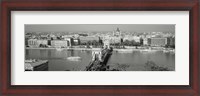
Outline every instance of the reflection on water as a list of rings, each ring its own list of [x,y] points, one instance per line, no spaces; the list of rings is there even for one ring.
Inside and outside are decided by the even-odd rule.
[[[26,59],[36,59],[49,60],[49,71],[64,71],[71,70],[75,71],[84,70],[87,65],[88,65],[92,58],[92,52],[90,51],[70,50],[55,51],[57,50],[55,49],[26,49]],[[121,69],[129,71],[145,71],[145,63],[148,61],[152,61],[156,63],[159,66],[167,67],[172,70],[175,70],[175,54],[167,53],[163,53],[162,51],[150,52],[145,52],[135,51],[128,53],[122,53],[114,51],[113,50],[113,55],[112,53],[110,60],[109,58],[108,64],[109,66],[114,68],[115,67],[121,68]],[[82,59],[73,61],[74,60],[70,60],[66,59],[69,57],[79,57]]]
[[[49,60],[49,71],[57,71],[74,70],[81,70],[85,69],[85,65],[86,67],[89,63],[91,59],[91,53],[92,55],[91,51],[87,52],[83,51],[85,52],[79,51],[71,51],[73,50],[69,51],[67,50],[57,51],[54,49],[50,49],[46,50],[42,49],[26,49],[26,59],[38,59]],[[78,56],[82,58],[78,61],[68,60],[67,58],[72,56]]]
[[[175,54],[167,53],[163,53],[162,51],[150,52],[146,52],[134,51],[131,53],[122,53],[116,52],[114,51],[109,61],[108,60],[108,65],[113,66],[117,66],[117,64],[120,65],[118,64],[124,65],[122,64],[129,65],[129,67],[125,69],[128,71],[133,71],[131,70],[138,71],[144,71],[146,70],[145,67],[144,67],[147,62],[148,61],[152,61],[157,65],[162,67],[166,67],[172,70],[175,70]]]

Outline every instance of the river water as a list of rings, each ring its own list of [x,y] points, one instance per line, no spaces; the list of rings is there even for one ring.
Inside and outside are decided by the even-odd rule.
[[[26,59],[36,59],[49,60],[49,66],[48,64],[49,69],[47,70],[52,71],[79,71],[84,70],[87,65],[88,65],[92,58],[92,51],[88,50],[89,51],[73,50],[59,50],[59,51],[55,49],[26,49],[25,56]],[[108,66],[109,64],[110,68],[117,68],[121,67],[123,70],[132,71],[146,71],[145,63],[148,61],[152,61],[159,66],[166,67],[173,71],[175,70],[175,54],[171,53],[163,53],[162,51],[148,52],[135,51],[129,52],[121,52],[113,51],[113,53],[110,58],[107,64]],[[81,57],[81,59],[73,61],[74,60],[69,60],[68,57],[74,57],[72,56],[77,56]]]

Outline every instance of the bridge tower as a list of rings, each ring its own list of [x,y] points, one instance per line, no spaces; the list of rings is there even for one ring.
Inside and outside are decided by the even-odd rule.
[[[109,40],[105,40],[104,43],[104,49],[110,49],[110,41]]]
[[[102,52],[100,51],[93,51],[92,54],[92,61],[99,60],[101,63],[102,59]]]

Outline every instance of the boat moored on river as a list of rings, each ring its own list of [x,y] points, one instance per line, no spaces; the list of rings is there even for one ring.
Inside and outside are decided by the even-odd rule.
[[[80,61],[81,59],[81,57],[77,56],[73,56],[75,57],[68,57],[67,59],[71,61]]]

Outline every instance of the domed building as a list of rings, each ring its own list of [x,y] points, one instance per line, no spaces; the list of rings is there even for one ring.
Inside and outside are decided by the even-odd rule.
[[[119,28],[118,27],[116,31],[113,31],[113,36],[121,37],[119,36],[121,36],[121,32]]]

